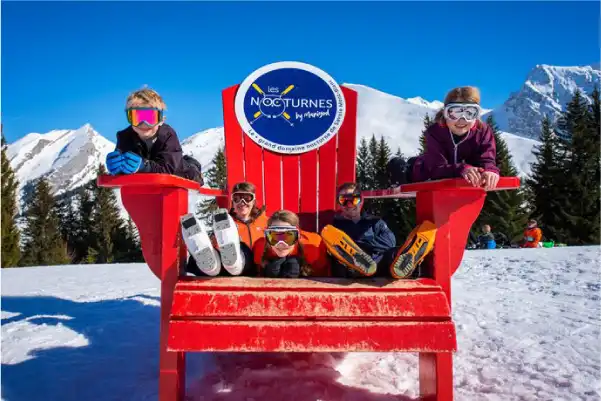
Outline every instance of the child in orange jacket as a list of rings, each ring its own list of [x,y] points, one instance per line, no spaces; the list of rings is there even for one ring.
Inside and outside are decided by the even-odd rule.
[[[541,229],[537,227],[537,220],[531,219],[528,223],[526,230],[524,232],[524,236],[523,241],[521,247],[524,248],[537,248],[539,243],[542,238],[542,233]]]
[[[259,276],[274,278],[297,278],[303,276],[319,276],[326,277],[330,275],[330,263],[327,253],[327,249],[319,234],[305,231],[299,229],[299,218],[295,213],[285,210],[281,210],[274,213],[268,221],[264,237],[257,240],[253,247],[254,260],[259,272]]]

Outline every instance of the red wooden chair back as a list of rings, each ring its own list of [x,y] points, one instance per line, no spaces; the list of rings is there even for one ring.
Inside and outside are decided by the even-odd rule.
[[[244,133],[236,117],[234,104],[238,85],[225,89],[222,93],[224,115],[225,147],[227,170],[227,192],[231,194],[232,188],[236,183],[244,181],[253,183],[257,189],[257,205],[265,205],[268,216],[279,209],[286,209],[299,214],[302,230],[317,231],[330,222],[334,214],[336,198],[336,188],[343,183],[355,181],[356,135],[357,93],[349,88],[341,87],[346,102],[346,112],[342,125],[337,134],[324,145],[315,150],[300,154],[281,154],[262,148]]]

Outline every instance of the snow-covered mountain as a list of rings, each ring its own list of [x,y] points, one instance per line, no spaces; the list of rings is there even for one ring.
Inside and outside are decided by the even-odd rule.
[[[86,182],[96,177],[96,170],[99,163],[104,163],[107,154],[114,149],[114,144],[94,130],[90,124],[87,124],[76,130],[54,130],[44,134],[36,133],[29,134],[8,146],[7,155],[16,174],[20,190],[28,183],[43,176],[47,177],[55,194],[60,194],[74,189]]]
[[[546,115],[555,120],[571,100],[576,89],[580,89],[583,95],[590,101],[590,95],[595,85],[599,87],[601,80],[601,71],[598,64],[589,66],[575,67],[563,67],[540,64],[531,70],[520,90],[512,93],[506,102],[492,111],[494,117],[500,129],[523,137],[538,139],[540,134],[542,118]]]

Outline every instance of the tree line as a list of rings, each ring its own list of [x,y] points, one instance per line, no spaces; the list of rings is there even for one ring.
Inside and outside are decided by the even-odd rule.
[[[1,242],[2,252],[2,267],[38,266],[64,264],[78,264],[143,262],[138,232],[130,218],[126,220],[121,217],[116,195],[112,189],[99,187],[94,179],[74,191],[54,197],[50,184],[46,178],[42,177],[33,184],[22,202],[22,213],[18,216],[17,193],[18,182],[8,160],[5,140],[2,136],[1,166],[2,170],[1,195],[2,207]],[[104,167],[101,163],[96,171],[99,175],[107,173]]]
[[[545,238],[570,245],[600,244],[600,120],[601,114],[599,90],[595,88],[591,95],[592,103],[587,102],[580,91],[576,92],[559,119],[553,122],[547,117],[543,118],[539,144],[532,149],[535,158],[530,175],[518,190],[488,192],[482,212],[472,230],[478,231],[482,224],[490,224],[494,232],[504,233],[510,240],[519,240],[529,218],[537,219]],[[111,189],[98,187],[95,178],[74,192],[57,197],[52,196],[49,182],[43,177],[36,182],[23,205],[23,214],[17,215],[17,181],[6,154],[6,144],[2,136],[1,183],[2,189],[1,227],[2,267],[62,264],[129,262],[143,262],[138,234],[132,221],[121,218],[115,193]],[[364,190],[387,188],[392,186],[385,167],[393,152],[384,137],[377,138],[375,132],[370,139],[362,138],[359,145],[356,164],[357,181]],[[366,199],[365,204],[366,211],[384,218],[397,237],[397,241],[402,242],[415,225],[415,199]],[[494,131],[497,150],[496,162],[503,176],[517,176],[517,171],[507,145],[501,136],[493,116],[489,115],[486,121]],[[224,151],[222,147],[214,156],[211,167],[205,174],[205,181],[210,187],[225,189],[227,172]],[[196,213],[210,223],[211,214],[217,207],[214,198],[199,202]],[[419,139],[419,153],[425,150],[425,131],[434,122],[426,113],[422,134]],[[104,166],[99,164],[98,174],[106,174]],[[397,149],[395,155],[403,157],[401,149]]]

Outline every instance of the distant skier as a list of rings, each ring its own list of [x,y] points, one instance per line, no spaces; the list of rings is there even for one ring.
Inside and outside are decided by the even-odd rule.
[[[479,119],[482,112],[480,105],[480,92],[476,87],[457,87],[448,92],[446,96],[443,109],[438,112],[435,118],[435,123],[430,126],[425,133],[426,143],[424,154],[410,159],[406,162],[400,157],[392,158],[388,164],[388,172],[394,184],[401,184],[448,178],[462,177],[474,186],[481,186],[488,190],[496,188],[499,178],[499,168],[495,165],[496,155],[496,146],[492,128]]]
[[[539,243],[542,237],[542,233],[541,229],[537,225],[537,220],[532,219],[528,221],[528,224],[526,230],[525,228],[523,240],[521,246],[523,248],[535,248],[539,247]]]

